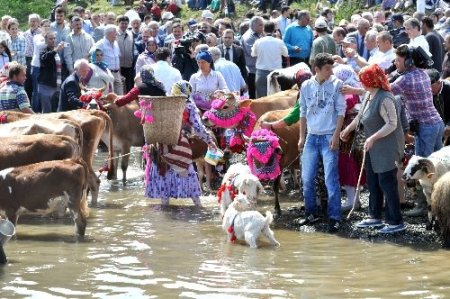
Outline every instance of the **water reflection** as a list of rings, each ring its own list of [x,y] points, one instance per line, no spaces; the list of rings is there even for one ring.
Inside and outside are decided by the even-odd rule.
[[[317,232],[303,233],[279,229],[274,231],[282,246],[276,249],[265,242],[259,243],[263,246],[255,251],[244,245],[228,243],[221,229],[216,200],[213,196],[204,199],[204,209],[199,209],[191,206],[191,200],[173,200],[171,208],[162,208],[158,200],[149,200],[142,196],[143,184],[137,180],[123,187],[118,181],[112,184],[102,182],[99,207],[92,210],[87,229],[87,237],[81,242],[74,237],[73,223],[69,220],[25,219],[19,224],[16,239],[10,241],[5,249],[10,261],[8,265],[0,268],[0,298],[248,298],[444,298],[450,296],[450,287],[447,269],[450,265],[447,250],[423,251],[404,246],[347,239]],[[140,177],[140,172],[135,166],[130,173],[131,178]],[[268,199],[267,208],[273,204]]]

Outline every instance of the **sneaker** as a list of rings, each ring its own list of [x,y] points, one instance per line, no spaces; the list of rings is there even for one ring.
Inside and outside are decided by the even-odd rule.
[[[307,216],[302,220],[298,221],[298,225],[300,226],[313,224],[319,221],[320,219],[320,218],[312,214],[311,214]]]
[[[402,224],[394,225],[390,225],[388,224],[386,225],[381,229],[377,232],[384,234],[391,234],[404,231],[405,229],[406,231],[406,226],[402,223]]]
[[[365,228],[370,227],[374,228],[379,227],[385,226],[384,225],[380,219],[367,218],[356,224],[356,227],[359,228]]]
[[[416,207],[410,210],[404,212],[404,215],[410,217],[415,217],[424,216],[426,213],[428,208],[417,205]]]
[[[335,233],[339,231],[340,223],[339,221],[334,219],[330,219],[329,221],[328,228],[328,232],[331,233]]]

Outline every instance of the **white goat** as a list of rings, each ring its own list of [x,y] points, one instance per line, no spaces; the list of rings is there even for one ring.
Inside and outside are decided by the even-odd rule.
[[[248,245],[252,248],[257,248],[256,242],[259,236],[262,234],[267,237],[274,246],[278,246],[281,244],[275,239],[273,231],[269,227],[273,220],[272,212],[266,211],[266,218],[259,211],[247,211],[250,205],[250,203],[245,195],[239,193],[235,198],[226,211],[223,219],[222,226],[223,230],[228,234],[228,238],[230,241],[239,240],[245,240]]]
[[[251,173],[250,167],[241,163],[237,163],[230,166],[222,180],[221,186],[217,193],[221,214],[223,216],[229,205],[233,202],[233,198],[235,194],[245,194],[250,202],[250,208],[253,209],[256,205],[257,199],[260,193],[264,189],[257,177]]]
[[[450,146],[446,146],[440,150],[433,153],[428,158],[413,155],[409,161],[402,175],[402,179],[406,181],[411,180],[418,180],[422,188],[428,204],[428,216],[429,224],[432,224],[431,203],[431,196],[434,184],[437,182],[440,177],[450,170]]]

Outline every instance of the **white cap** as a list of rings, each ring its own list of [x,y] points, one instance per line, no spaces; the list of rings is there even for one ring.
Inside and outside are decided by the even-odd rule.
[[[328,26],[326,22],[323,18],[318,18],[315,22],[315,23],[314,27],[319,29],[328,28]]]
[[[214,18],[214,14],[209,10],[203,10],[202,14],[202,18],[208,19],[212,19]]]
[[[174,18],[174,16],[172,12],[168,11],[164,12],[162,15],[162,19],[165,20],[170,20]]]

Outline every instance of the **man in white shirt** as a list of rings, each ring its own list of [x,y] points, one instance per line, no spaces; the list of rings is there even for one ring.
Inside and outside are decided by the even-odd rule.
[[[234,63],[225,59],[225,58],[221,57],[221,50],[217,47],[212,47],[207,50],[210,52],[213,59],[214,65],[215,70],[221,73],[225,80],[229,90],[232,92],[241,93],[246,91],[247,87],[244,79],[240,71],[238,66]]]
[[[281,35],[283,36],[286,30],[286,29],[291,23],[292,22],[290,18],[291,10],[292,9],[288,6],[283,6],[281,9],[281,14],[277,19],[276,17],[277,26],[280,31]]]
[[[405,31],[410,39],[409,45],[411,46],[418,47],[420,46],[426,52],[429,57],[432,57],[432,54],[430,52],[429,45],[424,35],[422,35],[421,30],[421,25],[420,21],[415,18],[411,18],[404,22]]]
[[[120,72],[120,60],[119,58],[121,54],[118,44],[116,40],[117,36],[117,30],[116,26],[107,24],[105,27],[105,37],[99,40],[95,45],[95,49],[100,49],[103,53],[103,62],[107,64],[114,77],[114,92],[118,95],[123,95],[124,89],[122,79]]]
[[[287,57],[288,55],[288,51],[286,46],[282,40],[272,36],[275,30],[275,24],[269,21],[264,24],[264,31],[266,35],[256,41],[252,48],[251,56],[256,57],[256,72],[255,76],[256,94],[256,98],[267,96],[267,77],[270,72],[274,70],[282,67],[282,56]]]
[[[156,79],[162,82],[167,95],[170,95],[173,84],[183,79],[179,70],[171,66],[169,62],[170,60],[170,50],[166,47],[156,49],[155,56],[157,62],[152,65],[152,69],[154,70],[154,75]]]

